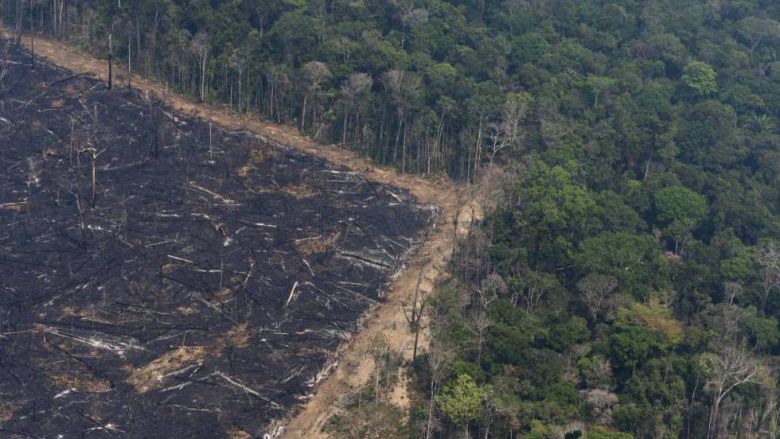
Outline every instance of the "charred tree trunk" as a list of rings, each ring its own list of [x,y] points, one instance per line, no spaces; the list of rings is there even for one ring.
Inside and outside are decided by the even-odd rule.
[[[108,40],[109,49],[108,60],[108,89],[111,90],[112,88],[112,63],[113,59],[112,46],[112,35],[113,34],[109,33]]]
[[[34,25],[33,6],[33,2],[34,1],[30,0],[30,26],[31,48],[31,52],[32,56],[31,61],[31,70],[35,70],[36,66],[35,59],[34,35],[34,31],[33,27]]]

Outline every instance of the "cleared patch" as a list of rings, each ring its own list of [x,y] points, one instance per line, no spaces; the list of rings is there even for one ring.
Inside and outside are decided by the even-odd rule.
[[[295,246],[299,253],[306,255],[325,253],[333,249],[341,233],[336,233],[326,237],[318,236],[300,239],[295,241]]]
[[[188,367],[203,361],[206,352],[204,348],[200,346],[184,346],[168,352],[144,366],[138,369],[132,370],[127,382],[133,386],[138,393],[144,393],[161,387],[167,378],[174,375]]]
[[[84,374],[74,375],[76,374],[57,374],[49,376],[49,380],[53,387],[59,390],[63,390],[72,389],[81,392],[105,392],[110,390],[111,386],[109,381]]]
[[[311,197],[316,194],[315,190],[309,186],[305,184],[299,185],[291,185],[285,186],[282,190],[284,193],[297,199],[303,199]]]

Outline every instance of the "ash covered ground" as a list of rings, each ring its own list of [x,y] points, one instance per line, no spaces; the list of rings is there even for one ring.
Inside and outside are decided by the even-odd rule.
[[[359,317],[381,298],[381,291],[436,216],[404,191],[366,181],[357,174],[270,143],[247,132],[229,132],[173,110],[123,86],[108,92],[105,83],[40,63],[31,71],[30,56],[0,40],[0,361],[0,437],[131,437],[204,438],[261,436],[307,394],[338,347],[357,328]]]

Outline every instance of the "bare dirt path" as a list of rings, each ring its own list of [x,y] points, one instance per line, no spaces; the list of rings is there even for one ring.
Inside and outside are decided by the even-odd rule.
[[[214,122],[230,129],[245,129],[264,137],[269,141],[322,158],[332,163],[345,166],[371,180],[407,189],[415,195],[420,202],[438,206],[441,210],[441,215],[425,242],[416,250],[403,270],[386,293],[386,302],[368,315],[362,328],[350,341],[342,346],[331,371],[318,385],[313,395],[286,422],[281,436],[291,438],[323,438],[329,436],[320,430],[327,420],[339,411],[338,402],[343,395],[364,385],[370,378],[374,365],[367,352],[372,339],[377,334],[383,334],[390,350],[402,353],[405,359],[411,359],[414,337],[404,316],[403,305],[410,302],[420,279],[420,290],[424,295],[431,292],[437,279],[444,275],[452,251],[455,238],[466,234],[468,225],[481,216],[479,205],[468,196],[463,188],[444,178],[435,181],[414,176],[400,174],[394,170],[376,166],[370,160],[338,146],[320,144],[301,134],[294,128],[252,118],[215,106],[210,106],[167,91],[164,85],[132,75],[132,86],[141,91],[152,93],[176,109]],[[87,73],[102,79],[107,77],[108,61],[96,59],[59,41],[35,35],[35,54],[77,74]],[[405,380],[400,380],[396,387],[390,390],[391,401],[404,408],[409,407]],[[127,72],[119,65],[114,65],[114,82],[118,88],[127,85]],[[427,344],[427,336],[423,333],[420,338],[419,351],[424,351]],[[7,28],[0,27],[0,34],[6,38],[12,38]],[[25,36],[22,44],[29,49],[31,39]]]

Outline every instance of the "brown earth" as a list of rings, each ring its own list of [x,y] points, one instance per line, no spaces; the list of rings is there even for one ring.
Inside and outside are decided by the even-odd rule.
[[[294,128],[276,124],[239,114],[224,108],[206,104],[169,92],[164,85],[133,75],[131,86],[146,93],[151,93],[176,109],[206,119],[230,129],[249,130],[271,142],[295,149],[339,165],[345,166],[371,180],[409,190],[422,203],[436,205],[441,211],[440,219],[387,292],[386,302],[367,315],[362,329],[341,347],[337,362],[318,385],[314,393],[287,421],[281,436],[291,438],[324,438],[329,436],[321,430],[326,421],[340,410],[339,403],[341,397],[366,384],[371,376],[374,364],[367,353],[374,335],[383,334],[390,350],[402,353],[406,360],[411,359],[414,337],[404,316],[403,305],[410,302],[420,278],[420,292],[430,294],[436,281],[445,275],[455,239],[467,233],[469,225],[481,217],[481,208],[469,191],[444,177],[426,178],[398,173],[394,170],[377,166],[368,159],[335,145],[320,144],[301,134]],[[35,40],[36,55],[78,74],[88,74],[101,78],[107,77],[108,64],[105,60],[96,59],[59,41],[36,35]],[[408,409],[407,380],[403,376],[389,393],[391,402]],[[120,65],[114,65],[114,83],[118,85],[127,83],[127,72]],[[420,338],[419,351],[424,351],[428,340],[424,332]],[[7,28],[0,27],[0,34],[7,38],[12,37]],[[30,38],[24,36],[22,45],[29,50]],[[4,206],[11,209],[18,206]]]

